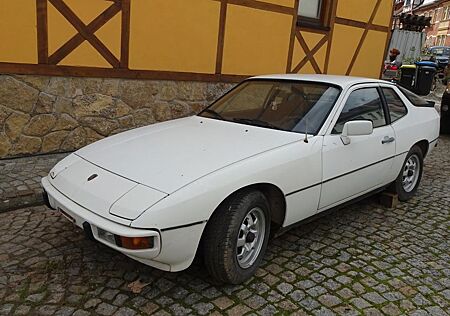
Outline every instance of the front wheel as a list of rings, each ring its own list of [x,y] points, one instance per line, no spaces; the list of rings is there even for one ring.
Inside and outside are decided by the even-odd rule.
[[[413,197],[417,190],[421,180],[423,169],[423,154],[421,150],[418,146],[413,146],[407,155],[404,163],[402,169],[393,185],[394,186],[394,190],[398,195],[398,199],[401,201],[406,201]]]
[[[270,214],[269,205],[264,195],[258,191],[247,191],[238,193],[230,198],[219,207],[208,222],[205,232],[204,241],[204,254],[205,264],[211,276],[218,281],[227,283],[236,284],[242,283],[251,277],[257,269],[264,255],[268,242],[270,230]]]

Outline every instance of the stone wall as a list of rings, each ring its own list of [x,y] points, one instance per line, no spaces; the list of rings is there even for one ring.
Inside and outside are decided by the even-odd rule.
[[[0,75],[0,158],[29,155],[41,153],[72,151],[104,137],[130,129],[158,122],[190,115],[196,113],[231,88],[233,84],[216,83],[113,79],[8,75]]]

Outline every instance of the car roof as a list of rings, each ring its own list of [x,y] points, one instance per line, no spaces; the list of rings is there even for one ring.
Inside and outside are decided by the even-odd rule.
[[[377,79],[366,78],[360,77],[344,76],[334,75],[323,75],[315,74],[317,75],[295,74],[275,74],[271,75],[267,75],[255,76],[248,79],[261,79],[284,80],[288,80],[309,81],[314,82],[327,83],[337,85],[343,88],[355,85],[355,84],[376,83],[389,83],[389,82]]]
[[[428,49],[441,48],[450,48],[450,46],[433,46]]]

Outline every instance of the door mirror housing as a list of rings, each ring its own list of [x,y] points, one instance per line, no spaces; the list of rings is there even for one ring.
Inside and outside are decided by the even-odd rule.
[[[344,145],[346,145],[350,144],[350,136],[356,136],[371,135],[373,131],[373,124],[371,121],[365,120],[354,120],[356,121],[352,121],[346,122],[343,128],[342,133],[340,137]]]

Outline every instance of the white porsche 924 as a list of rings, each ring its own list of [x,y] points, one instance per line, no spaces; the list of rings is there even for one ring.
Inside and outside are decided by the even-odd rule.
[[[80,149],[58,163],[42,181],[49,207],[59,211],[94,239],[140,262],[167,271],[179,271],[189,267],[199,249],[211,276],[220,281],[237,284],[251,277],[260,264],[270,236],[318,213],[354,199],[389,187],[397,193],[401,202],[412,198],[419,185],[423,169],[423,160],[437,143],[439,132],[439,115],[432,105],[408,91],[387,82],[363,78],[317,75],[274,75],[251,78],[241,83],[198,115],[139,128],[110,137]]]

